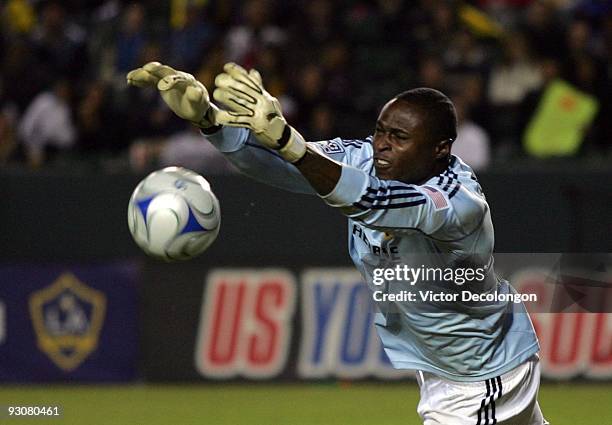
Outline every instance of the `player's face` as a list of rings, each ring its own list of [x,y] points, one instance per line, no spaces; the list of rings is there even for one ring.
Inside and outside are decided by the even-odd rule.
[[[374,150],[374,162],[377,178],[401,181],[407,183],[420,183],[437,174],[440,163],[438,159],[440,156],[439,147],[428,138],[423,113],[414,106],[407,102],[401,100],[393,99],[384,106],[377,121],[373,144]]]

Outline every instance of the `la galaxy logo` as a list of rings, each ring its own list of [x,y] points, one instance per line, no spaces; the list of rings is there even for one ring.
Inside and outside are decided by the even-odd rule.
[[[30,313],[38,344],[39,349],[48,355],[57,366],[66,371],[74,370],[97,348],[100,332],[104,321],[106,306],[106,296],[102,292],[92,289],[82,282],[72,274],[67,272],[58,277],[50,286],[31,294],[29,301]]]

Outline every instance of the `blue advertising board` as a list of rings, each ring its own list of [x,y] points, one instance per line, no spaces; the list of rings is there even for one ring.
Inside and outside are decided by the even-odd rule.
[[[127,381],[137,378],[138,342],[138,311],[137,288],[138,264],[123,261],[98,264],[0,264],[0,381],[10,382],[73,381]]]

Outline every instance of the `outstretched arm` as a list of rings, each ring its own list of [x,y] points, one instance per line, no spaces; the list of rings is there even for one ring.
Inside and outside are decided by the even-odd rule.
[[[334,161],[309,148],[301,159],[294,164],[319,195],[326,195],[331,193],[338,183],[342,172],[342,166]]]
[[[204,135],[221,152],[244,174],[256,180],[286,190],[299,193],[314,194],[311,186],[301,173],[292,165],[284,160],[277,152],[266,148],[259,143],[248,129],[221,126],[216,120],[218,109],[209,99],[208,92],[204,85],[189,74],[157,62],[150,62],[140,68],[130,71],[127,75],[127,84],[139,87],[150,87],[158,90],[162,98],[172,111],[182,118],[201,128]]]
[[[275,151],[287,161],[294,164],[319,195],[328,195],[339,181],[342,171],[342,166],[334,161],[309,148],[300,133],[289,125],[283,116],[278,100],[269,94],[264,88],[260,74],[255,70],[248,71],[236,64],[230,63],[224,66],[225,72],[216,77],[215,81],[217,88],[213,94],[214,98],[227,106],[230,110],[224,111],[219,111],[216,117],[218,123],[229,126],[242,127],[250,129],[261,143],[268,148]]]
[[[214,146],[243,174],[259,182],[291,192],[313,195],[316,193],[309,183],[296,167],[286,161],[275,151],[262,146],[248,129],[231,127],[223,127],[210,135],[205,134],[205,138]]]
[[[342,169],[340,164],[309,147],[299,133],[289,126],[283,118],[278,101],[266,92],[258,72],[253,70],[249,72],[234,64],[225,65],[226,72],[217,77],[216,81],[219,88],[216,92],[217,99],[229,106],[231,111],[221,111],[210,101],[207,89],[190,74],[172,68],[157,62],[151,62],[128,73],[127,80],[129,85],[157,88],[166,104],[180,117],[201,128],[204,135],[214,145],[243,173],[254,179],[289,191],[312,194],[314,189],[320,195],[329,194],[339,181]],[[247,114],[250,125],[244,125],[242,114]]]

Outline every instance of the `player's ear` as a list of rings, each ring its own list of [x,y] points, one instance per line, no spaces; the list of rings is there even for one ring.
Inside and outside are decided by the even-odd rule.
[[[446,158],[450,155],[452,142],[453,142],[453,139],[446,139],[437,143],[435,149],[435,157],[438,161],[439,160]]]

